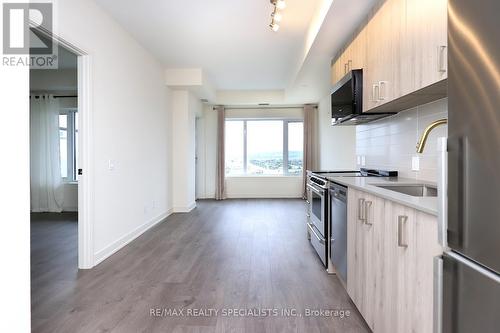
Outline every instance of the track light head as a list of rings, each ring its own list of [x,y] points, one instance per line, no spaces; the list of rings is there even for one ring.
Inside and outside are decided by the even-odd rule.
[[[283,10],[286,6],[286,4],[284,0],[270,0],[271,4],[274,6],[274,10],[271,14],[271,24],[269,25],[271,29],[275,32],[279,31],[279,27],[280,27],[278,23],[282,21],[282,14],[277,10]]]
[[[284,0],[277,0],[276,3],[276,8],[281,10],[286,8],[286,4]]]

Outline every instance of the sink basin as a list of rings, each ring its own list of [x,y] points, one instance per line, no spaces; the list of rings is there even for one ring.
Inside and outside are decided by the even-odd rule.
[[[437,197],[437,187],[435,186],[424,184],[402,184],[398,185],[376,185],[375,186],[389,190],[412,196],[417,197]]]

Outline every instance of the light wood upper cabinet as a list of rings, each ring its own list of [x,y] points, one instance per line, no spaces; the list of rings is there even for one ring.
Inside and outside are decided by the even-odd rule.
[[[432,95],[436,98],[442,98],[443,90],[431,90],[422,92],[422,89],[427,88],[440,81],[447,78],[447,0],[386,0],[376,11],[366,25],[335,62],[332,66],[332,84],[336,83],[351,69],[363,68],[363,112],[403,111],[399,107],[411,107],[419,104],[419,98],[424,103],[430,102],[429,96],[425,101],[423,95]]]
[[[421,333],[432,332],[433,326],[433,268],[434,258],[442,253],[442,249],[437,240],[437,218],[408,207],[350,188],[348,192],[348,268],[347,285],[348,293],[373,332],[417,332]]]
[[[364,68],[366,59],[366,31],[362,30],[356,37],[348,47],[344,50],[340,56],[335,62],[332,67],[332,86],[336,83],[350,71],[354,69],[360,69]]]
[[[405,83],[403,87],[403,94],[407,94],[425,87],[447,78],[447,0],[406,0],[406,36],[404,46],[403,68],[405,69]]]
[[[350,46],[351,63],[350,70],[355,69],[364,69],[366,62],[366,30],[362,29],[358,34]]]
[[[380,8],[366,26],[367,42],[366,52],[367,54],[366,66],[364,69],[364,76],[363,111],[368,112],[377,107],[393,100],[401,95],[401,60],[402,40],[404,36],[405,26],[405,0],[387,0]]]

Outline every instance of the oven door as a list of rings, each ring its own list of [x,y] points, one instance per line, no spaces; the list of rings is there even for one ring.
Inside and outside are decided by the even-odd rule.
[[[309,211],[310,217],[311,222],[321,234],[322,237],[325,238],[325,190],[311,184],[307,184],[310,194],[310,199],[309,197],[310,207]]]

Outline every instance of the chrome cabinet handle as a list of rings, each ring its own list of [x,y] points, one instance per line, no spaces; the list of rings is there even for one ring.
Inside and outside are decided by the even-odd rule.
[[[369,212],[372,206],[372,201],[365,201],[364,209],[365,211],[365,216],[364,220],[366,225],[370,225],[370,227],[373,223],[369,221]]]
[[[364,221],[363,213],[363,209],[365,200],[364,198],[360,198],[359,200],[358,198],[358,220],[360,221]]]
[[[386,96],[387,94],[387,81],[380,81],[378,85],[379,85],[379,93],[378,100],[384,100],[388,97]],[[383,94],[382,95],[382,90],[385,93]],[[381,89],[384,88],[383,90]]]
[[[439,47],[438,45],[438,72],[442,73],[446,72],[446,62],[445,51],[447,48],[448,47],[444,45],[440,45]]]
[[[408,216],[404,216],[400,215],[399,217],[398,215],[398,246],[400,247],[407,248],[408,246],[406,238],[406,236],[403,229],[405,228],[408,218]]]
[[[373,84],[372,89],[372,101],[376,102],[379,101],[379,97],[380,89],[378,84]]]
[[[316,231],[315,231],[313,226],[309,223],[307,225],[310,231],[315,237],[319,242],[321,244],[325,244],[325,240],[316,233]]]

